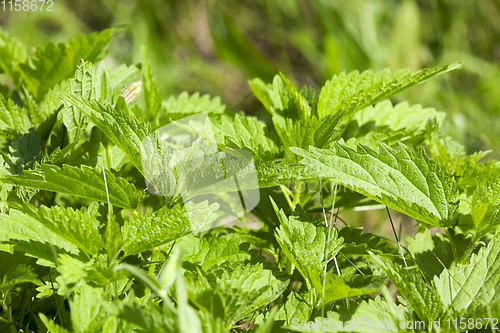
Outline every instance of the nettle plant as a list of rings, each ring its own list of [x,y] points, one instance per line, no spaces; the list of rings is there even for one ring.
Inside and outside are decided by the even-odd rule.
[[[460,69],[461,63],[417,71],[343,73],[328,80],[318,93],[308,87],[298,88],[281,73],[270,84],[256,78],[248,82],[253,92],[271,116],[273,126],[224,106],[219,99],[197,93],[161,98],[144,48],[141,65],[111,67],[96,64],[103,56],[114,31],[107,30],[57,45],[49,44],[30,55],[24,45],[3,31],[0,35],[0,68],[11,84],[0,86],[1,183],[0,246],[0,327],[2,332],[239,332],[406,331],[400,323],[418,323],[414,331],[464,332],[494,327],[500,315],[500,238],[495,235],[500,219],[500,162],[477,163],[487,152],[466,156],[464,148],[452,139],[436,134],[445,114],[405,102],[394,105],[388,97],[438,75]],[[149,193],[140,156],[142,141],[159,127],[201,112],[207,112],[218,148],[251,151],[260,189],[260,203],[238,223],[193,233],[190,220],[209,225],[218,215],[218,205],[205,202],[191,203],[189,219],[183,200]],[[414,218],[417,233],[403,248],[395,232],[386,237],[364,232],[339,218],[339,211],[378,204]]]

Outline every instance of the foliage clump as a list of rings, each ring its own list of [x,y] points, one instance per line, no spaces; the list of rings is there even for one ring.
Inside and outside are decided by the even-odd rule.
[[[223,105],[218,97],[185,93],[163,99],[143,48],[142,67],[96,65],[104,56],[113,31],[107,30],[57,45],[48,44],[31,55],[11,36],[0,54],[0,70],[12,80],[12,88],[0,100],[0,134],[3,142],[0,159],[0,275],[1,331],[104,332],[236,332],[249,325],[251,332],[330,332],[326,325],[319,329],[303,322],[388,321],[399,327],[401,322],[421,322],[427,331],[438,318],[443,331],[462,332],[482,327],[500,312],[500,281],[496,273],[499,264],[500,242],[497,230],[500,220],[500,162],[478,163],[486,151],[467,157],[458,143],[437,133],[445,113],[404,102],[393,105],[390,96],[434,77],[457,70],[461,63],[417,71],[344,73],[334,76],[317,92],[309,87],[297,87],[282,73],[269,84],[257,78],[249,81],[250,88],[268,112],[273,126]],[[141,142],[155,130],[171,122],[204,111],[212,122],[219,149],[245,149],[253,154],[262,200],[243,221],[258,221],[258,229],[240,225],[193,234],[190,223],[210,224],[217,216],[218,207],[207,202],[186,203],[148,193],[141,161]],[[381,204],[414,219],[418,232],[403,249],[397,235],[384,237],[347,225],[339,227],[339,211]],[[141,79],[143,90],[140,96],[122,96],[123,89]],[[397,289],[397,304],[388,289],[387,277]],[[463,325],[459,318],[472,318],[475,326]]]

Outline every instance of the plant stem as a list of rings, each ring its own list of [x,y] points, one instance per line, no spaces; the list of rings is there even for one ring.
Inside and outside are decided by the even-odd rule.
[[[457,263],[462,264],[464,264],[468,258],[477,246],[478,245],[478,241],[481,237],[477,235],[476,235],[471,242],[471,244],[469,245],[464,253],[460,259]]]
[[[405,267],[408,267],[406,260],[403,253],[401,245],[396,232],[388,207],[386,205],[386,210],[388,214],[391,224],[394,235],[398,245],[399,250],[405,265]]]
[[[280,188],[284,195],[289,205],[293,212],[294,206],[289,195],[291,192],[286,186],[282,185],[280,185]]]
[[[297,183],[294,196],[294,200],[292,210],[293,212],[295,209],[296,205],[300,203],[300,196],[302,189],[303,184],[304,183],[300,182],[298,183]]]
[[[111,145],[108,144],[106,147],[106,156],[108,170],[112,168],[112,158]]]
[[[452,250],[454,257],[456,263],[460,263],[458,256],[458,253],[454,242],[452,237],[451,233],[450,233],[448,228],[444,228],[446,234],[449,239]]]

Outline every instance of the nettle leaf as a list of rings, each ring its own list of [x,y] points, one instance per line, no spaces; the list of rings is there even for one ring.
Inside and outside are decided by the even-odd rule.
[[[287,163],[280,160],[262,162],[257,160],[255,164],[260,188],[264,188],[301,182],[313,181],[321,179],[314,170],[309,170],[302,165],[291,163]]]
[[[31,128],[29,132],[21,135],[11,143],[7,150],[9,150],[7,163],[10,173],[16,175],[22,175],[24,170],[33,167],[35,163],[40,161],[42,154],[41,140],[36,131]]]
[[[6,292],[14,287],[19,284],[24,283],[30,283],[34,284],[38,286],[42,286],[43,284],[38,278],[37,274],[33,273],[33,267],[25,264],[16,264],[10,268],[3,277],[2,282],[0,286],[0,291]]]
[[[500,224],[500,178],[497,178],[495,182],[489,183],[484,186],[480,186],[473,192],[472,209],[472,218],[476,231],[481,235],[488,232]]]
[[[306,120],[315,114],[316,99],[314,89],[305,87],[300,90],[292,84],[293,83],[282,74],[274,76],[272,84],[265,84],[261,79],[256,78],[248,82],[255,96],[264,106],[274,118],[279,118],[292,119],[293,121]]]
[[[125,255],[130,255],[140,253],[150,249],[170,242],[178,239],[190,233],[199,226],[211,223],[217,218],[216,212],[218,208],[217,204],[208,205],[207,201],[195,205],[191,201],[186,204],[188,209],[179,203],[170,209],[166,206],[156,211],[151,210],[146,213],[133,217],[126,221],[122,229],[123,238],[125,243],[124,247]]]
[[[298,115],[298,120],[305,120],[310,118],[313,113],[313,111],[310,106],[308,101],[304,95],[300,92],[298,88],[294,86],[292,82],[287,78],[286,78],[282,72],[280,75],[285,85],[285,86],[289,93],[289,109],[295,109]]]
[[[339,230],[339,237],[343,237],[345,246],[340,250],[344,254],[367,255],[369,250],[385,256],[389,255],[392,256],[401,256],[395,245],[391,244],[389,239],[370,233],[363,233],[363,228],[345,227]]]
[[[3,95],[0,94],[0,136],[10,139],[16,139],[20,135],[28,132],[32,125],[31,121],[28,114],[27,110],[18,106],[10,99],[6,100]]]
[[[391,146],[395,145],[401,141],[418,142],[425,138],[424,134],[429,133],[438,127],[445,117],[445,113],[439,112],[432,108],[423,108],[420,104],[410,106],[406,101],[393,106],[390,100],[385,100],[373,106],[367,107],[356,113],[353,118],[349,123],[343,135],[347,145],[354,148],[360,143],[366,145],[375,150],[378,149],[379,144],[383,142]]]
[[[462,255],[470,244],[470,239],[466,239],[463,234],[457,234],[453,235],[453,245],[450,242],[450,238],[442,234],[437,233],[433,236],[429,230],[426,230],[422,233],[417,233],[414,238],[407,237],[408,245],[408,250],[430,282],[434,276],[438,276],[444,269],[443,264],[448,268],[455,260],[452,247],[455,246],[458,256]]]
[[[284,87],[283,79],[280,76],[276,75],[273,80],[272,84],[267,84],[263,82],[260,78],[255,78],[249,81],[248,82],[255,96],[273,116],[278,114],[278,110],[283,110],[283,105],[282,98]]]
[[[449,269],[442,272],[439,277],[434,276],[434,283],[439,294],[443,302],[446,306],[450,306],[456,311],[460,311],[468,308],[474,304],[474,307],[480,305],[497,303],[500,302],[500,275],[497,273],[500,268],[500,234],[497,234],[490,242],[487,247],[482,247],[477,254],[472,255],[468,264],[462,265],[453,264]]]
[[[10,209],[9,214],[0,214],[0,242],[5,243],[0,246],[0,250],[13,253],[14,248],[31,256],[46,260],[54,264],[58,258],[54,258],[54,252],[50,249],[54,246],[57,251],[66,252],[74,254],[78,254],[78,248],[74,245],[66,240],[62,237],[56,234],[33,218],[26,214],[15,209]]]
[[[377,283],[373,283],[355,287],[350,286],[344,279],[338,276],[333,275],[332,273],[328,273],[325,277],[325,293],[324,302],[328,303],[347,298],[352,297],[371,294],[379,290],[384,281],[380,281]]]
[[[288,258],[297,268],[306,281],[307,285],[310,290],[314,288],[321,294],[323,287],[322,277],[325,265],[340,251],[343,246],[343,239],[338,237],[338,234],[335,228],[329,229],[330,228],[315,225],[309,216],[303,213],[299,205],[297,206],[295,212],[287,218],[283,210],[278,208],[272,199],[273,207],[280,221],[280,226],[275,232],[276,238],[283,251]]]
[[[126,64],[122,64],[115,68],[105,68],[109,76],[112,88],[114,86],[114,95],[119,96],[121,93],[131,82],[136,81],[141,77],[141,72],[140,68],[136,65],[127,66]]]
[[[176,97],[175,96],[171,96],[167,99],[163,101],[162,106],[163,112],[158,113],[157,124],[163,125],[170,122],[170,119],[174,120],[202,112],[206,112],[209,114],[220,114],[225,113],[227,109],[225,105],[221,103],[221,99],[217,96],[213,98],[207,94],[201,95],[197,92],[190,96],[186,91],[185,91]]]
[[[470,307],[466,310],[462,311],[456,315],[456,318],[470,318],[474,319],[475,327],[479,328],[480,327],[485,331],[489,330],[493,331],[493,328],[498,326],[498,322],[493,318],[500,318],[500,303],[490,303],[475,307]],[[458,332],[467,332],[471,329],[460,327],[460,323],[456,323],[457,328],[453,322],[449,327],[456,328]]]
[[[226,317],[230,312],[234,312],[229,318],[228,322],[233,323],[250,315],[273,301],[281,295],[289,284],[289,281],[280,281],[274,276],[271,270],[264,269],[262,264],[252,265],[240,265],[233,270],[225,271],[217,282],[219,290],[227,291],[232,294],[231,297],[235,297],[240,305],[234,308],[230,307],[225,307]],[[251,302],[241,295],[249,294],[251,300],[253,295],[257,295]]]
[[[460,62],[430,69],[424,69],[411,74],[408,69],[399,71],[391,75],[389,68],[375,74],[370,70],[360,73],[356,71],[347,74],[343,73],[334,76],[331,80],[327,81],[321,90],[317,107],[317,114],[320,119],[328,115],[337,115],[342,119],[337,131],[341,134],[355,112],[376,103],[410,87],[423,82],[437,75],[458,70],[463,66]]]
[[[40,313],[38,314],[42,323],[43,323],[50,333],[69,333],[69,331],[59,325],[55,323],[54,319],[50,319],[45,315],[42,313]]]
[[[288,296],[286,301],[275,315],[274,319],[278,321],[284,321],[283,326],[286,327],[290,327],[293,320],[301,322],[308,321],[313,311],[313,307],[309,303],[307,299],[307,295],[303,295],[292,292]]]
[[[63,81],[56,85],[48,91],[45,95],[43,101],[39,105],[35,113],[31,113],[32,120],[35,124],[40,125],[43,123],[63,107],[63,102],[61,99],[61,93],[63,92],[68,93],[70,90],[70,86],[69,81]]]
[[[86,252],[95,256],[104,246],[98,227],[100,223],[96,217],[98,205],[96,204],[92,205],[88,208],[83,208],[76,210],[69,207],[62,207],[54,206],[50,208],[42,205],[38,209],[30,204],[26,203],[19,208],[28,215],[42,224],[50,230]]]
[[[83,112],[98,127],[107,135],[110,140],[126,154],[137,169],[142,173],[142,164],[140,151],[141,143],[151,131],[150,123],[141,122],[134,116],[129,113],[124,98],[120,96],[114,108],[109,105],[103,106],[96,101],[90,101],[81,97],[68,94],[63,94],[63,98],[65,102],[74,106]]]
[[[36,170],[24,171],[24,176],[7,176],[0,181],[7,183],[55,192],[59,192],[103,202],[107,202],[107,196],[105,182],[102,170],[99,168],[93,168],[83,165],[80,168],[64,164],[62,168],[54,165],[42,164],[40,170]],[[137,190],[134,185],[116,175],[109,170],[105,170],[109,200],[111,204],[119,207],[135,209],[144,198],[145,194]]]
[[[26,61],[27,57],[27,49],[19,40],[12,36],[2,29],[0,29],[0,73],[6,73],[12,80],[16,86],[18,86],[20,74],[19,71],[19,63]]]
[[[224,115],[210,119],[211,124],[216,141],[228,148],[249,150],[257,158],[264,160],[273,160],[276,155],[280,152],[279,144],[276,139],[271,137],[266,125],[264,122],[259,120],[255,117],[243,116],[237,114],[233,117]]]
[[[309,152],[298,148],[290,148],[294,153],[304,158],[300,162],[314,169],[318,177],[330,179],[344,186],[396,210],[434,226],[445,226],[451,223],[458,211],[458,195],[455,180],[434,162],[428,159],[423,149],[416,154],[407,146],[400,144],[396,151],[384,144],[380,144],[379,153],[360,145],[356,151],[340,144],[336,143],[333,150],[310,148]]]
[[[232,266],[224,266],[217,276],[209,276],[209,280],[199,281],[190,281],[189,286],[190,300],[205,312],[210,312],[219,317],[226,323],[225,327],[230,327],[240,320],[249,316],[256,311],[273,301],[281,295],[288,285],[289,281],[280,281],[273,274],[271,270],[264,269],[262,264],[252,265],[237,264]]]
[[[91,62],[85,62],[78,67],[73,79],[70,80],[69,93],[83,98],[87,100],[94,100],[102,104],[111,103],[112,99],[112,91],[110,83],[106,73],[102,68],[98,71]],[[70,104],[63,111],[63,122],[67,129],[70,143],[78,141],[86,129],[88,124],[88,119],[82,111],[75,106]]]
[[[204,271],[209,271],[212,267],[221,265],[223,263],[233,264],[246,261],[251,259],[251,255],[248,249],[250,245],[248,242],[246,248],[237,234],[229,234],[227,235],[214,235],[209,238],[202,238],[199,245],[187,251],[183,258],[183,260],[200,265]]]
[[[391,333],[398,329],[399,322],[405,319],[404,313],[404,309],[395,305],[391,298],[385,297],[385,300],[378,295],[374,300],[354,302],[349,302],[349,309],[342,305],[337,305],[332,309],[335,311],[328,311],[326,317],[318,317],[314,318],[309,321],[295,320],[285,328],[298,332],[309,332],[313,333],[334,332],[364,332],[368,333],[376,331],[382,333]]]
[[[144,93],[145,109],[146,115],[150,118],[155,118],[161,108],[162,104],[162,97],[160,92],[158,89],[156,81],[153,75],[153,71],[151,70],[150,63],[147,57],[147,51],[145,46],[143,44],[142,49],[142,78]]]
[[[23,79],[29,91],[34,95],[35,99],[40,100],[50,89],[63,80],[71,78],[75,72],[82,59],[91,62],[95,62],[101,59],[104,54],[104,50],[110,41],[113,30],[108,29],[98,33],[93,33],[87,36],[79,35],[74,39],[70,39],[68,43],[55,45],[50,43],[43,48],[38,49],[36,53],[31,57],[30,61],[20,64]]]
[[[445,314],[445,307],[437,291],[428,287],[425,283],[417,274],[413,274],[407,271],[404,267],[384,259],[373,253],[371,253],[372,258],[377,264],[388,276],[397,288],[399,293],[408,300],[408,301],[421,320],[427,320],[439,318]]]
[[[315,116],[294,122],[291,118],[273,117],[273,121],[277,132],[287,147],[294,147],[307,148],[310,146],[321,148],[327,147],[333,139],[337,137],[335,130],[338,123],[338,118],[334,116],[329,116],[319,119]]]
[[[425,130],[429,120],[436,119],[437,123],[441,123],[444,119],[446,114],[443,112],[437,111],[433,108],[424,108],[419,104],[411,105],[406,101],[393,105],[390,100],[385,100],[373,106],[370,106],[363,109],[358,112],[353,116],[352,121],[356,121],[359,127],[367,125],[371,123],[376,127],[386,126],[387,127],[394,130],[404,129],[417,129],[421,131]]]
[[[105,294],[103,289],[99,288],[94,288],[88,285],[84,285],[80,288],[79,293],[75,293],[69,302],[71,320],[74,332],[78,333],[95,332],[101,329],[102,321],[104,317],[104,314],[101,310],[101,305]]]
[[[494,181],[500,172],[500,162],[494,160],[484,164],[477,162],[487,155],[490,151],[481,151],[467,156],[464,146],[454,140],[450,137],[445,137],[441,139],[433,137],[430,143],[430,149],[433,157],[441,165],[448,170],[450,174],[454,175],[460,188],[467,188],[469,187],[473,189],[479,185],[484,186]]]

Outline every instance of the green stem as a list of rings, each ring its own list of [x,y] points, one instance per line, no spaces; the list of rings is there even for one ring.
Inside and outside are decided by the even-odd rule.
[[[300,182],[298,183],[297,183],[294,196],[294,200],[292,210],[293,212],[295,209],[296,205],[300,203],[300,196],[302,189],[303,184],[304,183]]]
[[[108,144],[106,147],[106,156],[108,170],[112,168],[112,158],[111,145]]]
[[[451,233],[450,233],[448,228],[444,228],[446,234],[450,241],[450,244],[453,252],[454,258],[456,263],[460,263],[458,256],[458,253],[454,242],[452,237]]]
[[[292,192],[285,186],[284,185],[280,185],[280,188],[284,195],[289,205],[293,212],[294,206],[292,202],[289,194]]]
[[[11,303],[11,301],[10,292],[7,291],[6,296],[2,295],[4,299],[4,301],[2,301],[2,307],[4,311],[6,321],[11,323],[9,327],[9,332],[14,333],[16,333],[16,330],[12,315],[11,308],[6,304]]]
[[[460,265],[464,264],[468,258],[477,246],[478,244],[478,242],[481,237],[481,236],[476,235],[471,242],[471,243],[466,250],[462,256],[459,261],[457,261]]]
[[[399,249],[406,268],[408,268],[408,267],[403,251],[397,234],[394,226],[390,212],[388,207],[386,205],[386,210],[389,217],[393,232]]]

